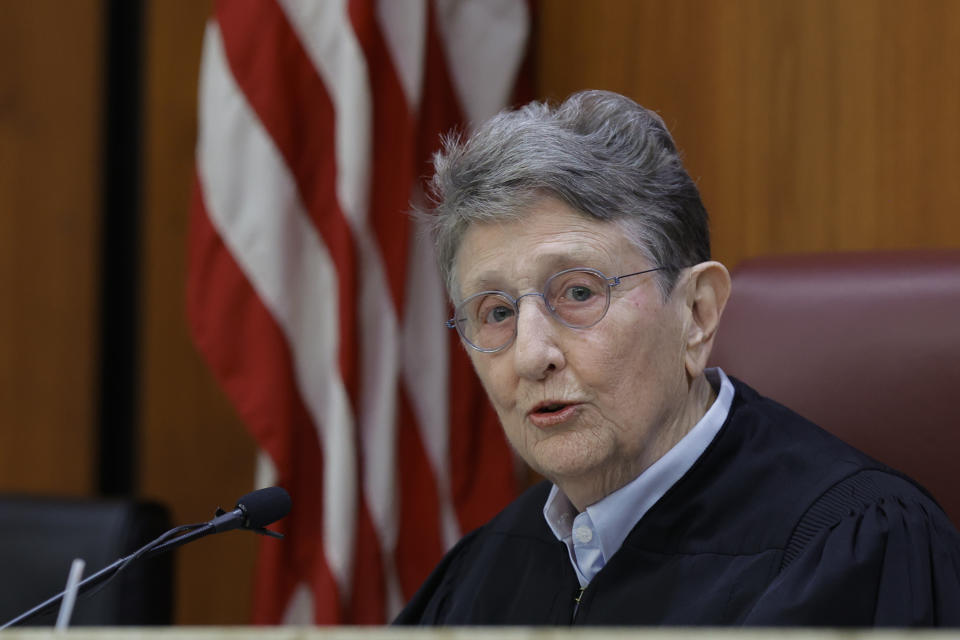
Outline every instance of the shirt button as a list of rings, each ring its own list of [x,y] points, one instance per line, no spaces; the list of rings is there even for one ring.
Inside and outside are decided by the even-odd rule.
[[[593,534],[592,530],[586,526],[579,526],[574,531],[574,537],[577,542],[584,544],[589,542],[592,540]]]

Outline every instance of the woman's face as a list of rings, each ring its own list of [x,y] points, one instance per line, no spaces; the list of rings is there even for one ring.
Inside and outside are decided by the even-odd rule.
[[[684,364],[685,306],[680,284],[665,302],[652,273],[628,278],[612,289],[609,310],[600,322],[589,329],[573,329],[556,322],[538,296],[527,297],[520,301],[515,342],[497,354],[468,350],[475,368],[501,420],[508,439],[529,465],[559,486],[581,510],[630,481],[672,447],[686,433],[688,385]],[[556,200],[545,198],[514,222],[477,225],[467,231],[455,260],[460,299],[483,290],[502,290],[514,296],[541,290],[548,276],[570,267],[590,267],[612,277],[654,267],[615,224],[588,218]]]

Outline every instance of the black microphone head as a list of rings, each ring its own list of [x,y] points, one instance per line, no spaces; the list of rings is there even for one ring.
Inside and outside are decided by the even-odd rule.
[[[289,513],[292,503],[288,492],[283,488],[274,486],[257,490],[242,497],[238,500],[236,506],[243,511],[245,517],[244,528],[259,529],[284,517]]]

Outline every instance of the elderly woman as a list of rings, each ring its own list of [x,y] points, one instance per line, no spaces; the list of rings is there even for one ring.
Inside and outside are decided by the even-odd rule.
[[[465,537],[445,558],[397,620],[403,624],[795,624],[862,625],[960,624],[960,538],[938,506],[916,485],[706,363],[731,286],[726,267],[710,259],[707,213],[661,118],[624,97],[607,92],[583,92],[555,108],[537,103],[495,117],[464,141],[452,140],[436,159],[434,229],[440,266],[456,310],[447,325],[457,330],[514,449],[548,481],[528,491],[485,526]]]

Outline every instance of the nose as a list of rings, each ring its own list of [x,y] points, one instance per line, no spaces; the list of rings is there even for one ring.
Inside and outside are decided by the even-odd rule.
[[[541,294],[526,294],[516,301],[518,306],[516,336],[514,346],[515,367],[519,376],[531,380],[543,380],[553,371],[561,369],[565,364],[564,354],[557,340],[558,325],[551,317]],[[521,304],[523,298],[528,298],[525,304]]]

